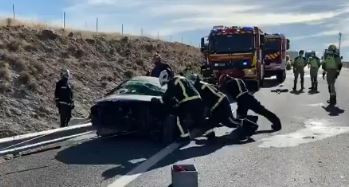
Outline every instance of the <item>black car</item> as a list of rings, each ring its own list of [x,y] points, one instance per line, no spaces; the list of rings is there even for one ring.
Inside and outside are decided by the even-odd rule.
[[[98,100],[95,105],[91,107],[91,116],[92,125],[96,130],[98,136],[105,136],[122,134],[137,133],[145,135],[149,135],[152,137],[159,137],[158,139],[165,143],[170,143],[179,135],[176,129],[177,121],[177,117],[171,114],[165,106],[157,103],[151,102],[151,98],[160,98],[165,93],[166,88],[160,86],[159,79],[154,77],[138,76],[122,83],[113,90],[102,99]]]

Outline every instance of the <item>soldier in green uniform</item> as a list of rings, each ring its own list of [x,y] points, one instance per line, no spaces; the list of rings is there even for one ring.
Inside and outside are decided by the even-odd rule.
[[[327,102],[331,105],[335,105],[336,103],[336,96],[335,83],[337,78],[338,78],[340,71],[342,67],[341,59],[339,55],[339,51],[337,49],[335,45],[330,45],[325,53],[324,57],[324,61],[322,67],[324,71],[323,76],[324,77],[327,73],[327,79],[328,87],[330,95],[330,99]]]
[[[311,84],[310,91],[314,92],[318,92],[318,83],[317,79],[318,75],[318,71],[321,65],[320,60],[316,55],[314,51],[310,57],[308,61],[309,66],[310,70]]]
[[[299,52],[299,56],[295,58],[295,59],[292,65],[293,65],[294,77],[295,75],[293,91],[296,92],[297,90],[297,84],[298,78],[300,75],[301,81],[301,91],[305,90],[304,89],[304,68],[307,64],[306,62],[306,58],[302,55],[304,55],[304,50],[300,50]]]

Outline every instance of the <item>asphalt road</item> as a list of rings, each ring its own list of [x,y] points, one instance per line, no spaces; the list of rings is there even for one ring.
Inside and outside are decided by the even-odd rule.
[[[159,162],[153,162],[154,155],[164,150],[164,146],[152,141],[139,137],[117,137],[105,139],[97,139],[93,133],[49,146],[50,150],[38,153],[30,152],[23,156],[6,160],[4,158],[0,159],[0,186],[46,186],[107,186],[113,183],[115,187],[132,173],[138,175],[127,182],[128,186],[169,186],[171,182],[170,165],[177,163],[187,163],[194,164],[199,172],[199,186],[349,186],[349,117],[348,113],[349,109],[349,69],[344,69],[337,82],[338,103],[337,107],[329,108],[326,102],[329,96],[326,82],[319,77],[320,94],[280,92],[279,94],[271,91],[278,89],[292,89],[293,75],[289,72],[288,77],[282,85],[278,85],[272,80],[267,80],[264,88],[255,95],[265,106],[276,113],[281,119],[283,123],[283,128],[280,132],[270,133],[270,123],[260,116],[260,127],[257,134],[252,137],[253,141],[242,144],[233,140],[230,129],[224,128],[216,129],[218,137],[215,142],[208,142],[202,137],[184,147],[167,152]],[[306,75],[306,88],[310,85],[309,75]],[[145,173],[134,168],[145,168],[150,167]]]

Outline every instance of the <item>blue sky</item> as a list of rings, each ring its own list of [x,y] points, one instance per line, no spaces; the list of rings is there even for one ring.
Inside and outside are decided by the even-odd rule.
[[[332,43],[338,44],[338,33],[343,32],[342,49],[342,54],[346,60],[349,60],[349,0],[309,0],[303,1],[285,0],[164,0],[43,0],[0,0],[0,17],[7,17],[12,16],[12,4],[15,4],[17,18],[46,23],[61,26],[64,11],[67,15],[67,23],[69,27],[88,30],[94,30],[96,17],[100,18],[99,30],[107,32],[120,32],[122,23],[126,33],[139,35],[142,27],[145,35],[157,37],[158,33],[162,39],[180,41],[197,46],[200,41],[200,37],[207,35],[212,25],[253,25],[260,26],[265,32],[274,33],[283,33],[291,39],[291,46],[293,50],[315,50],[320,53],[327,46]]]

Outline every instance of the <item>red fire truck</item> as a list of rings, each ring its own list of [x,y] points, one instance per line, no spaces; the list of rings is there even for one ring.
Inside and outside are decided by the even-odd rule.
[[[276,75],[278,82],[282,82],[285,80],[286,76],[286,67],[287,65],[286,52],[289,48],[289,41],[284,35],[280,34],[266,34],[264,38],[263,56],[265,65],[264,64],[265,75],[263,76],[268,77],[274,76]]]
[[[260,89],[258,88],[262,83],[264,75],[264,71],[262,55],[262,46],[264,34],[258,27],[240,27],[234,26],[230,27],[220,26],[214,26],[208,37],[201,39],[201,50],[205,57],[205,61],[202,67],[202,73],[205,80],[212,83],[216,83],[221,74],[228,74],[233,77],[244,79],[247,83],[251,82],[254,83],[252,88]]]

